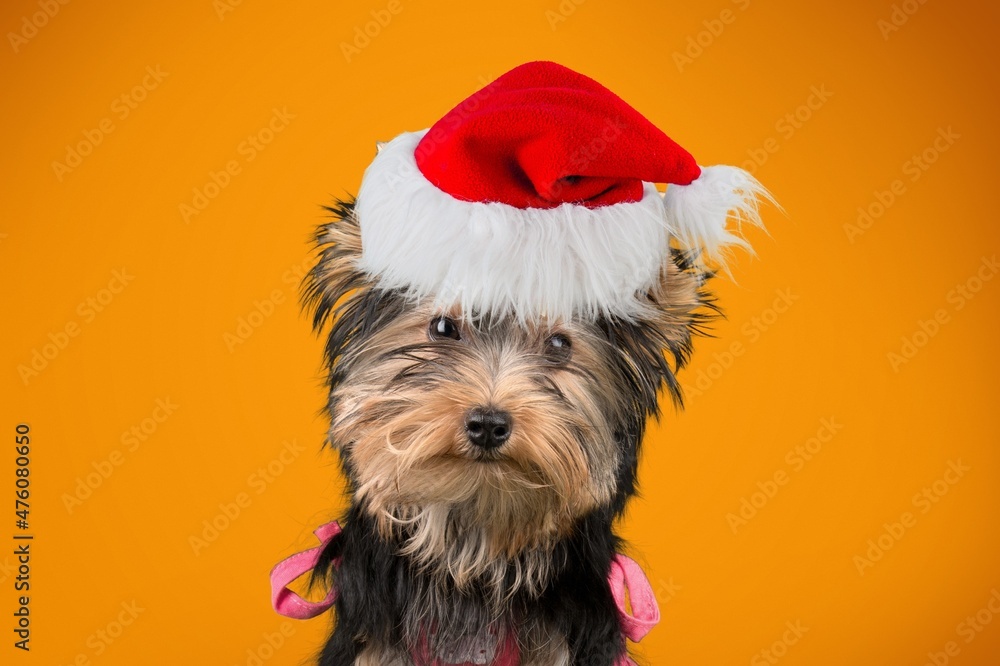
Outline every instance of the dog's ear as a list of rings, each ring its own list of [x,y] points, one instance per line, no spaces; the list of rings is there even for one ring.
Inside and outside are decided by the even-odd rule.
[[[657,414],[659,408],[656,396],[661,386],[665,387],[673,402],[679,406],[683,404],[681,388],[675,374],[690,361],[693,336],[707,334],[707,325],[720,314],[714,298],[704,285],[713,274],[700,262],[696,252],[672,249],[660,272],[659,278],[646,295],[646,307],[634,326],[619,327],[619,342],[627,352],[640,377],[644,378],[643,402],[649,414]]]
[[[313,328],[318,333],[328,324],[333,324],[326,348],[327,367],[331,368],[343,351],[352,333],[339,324],[346,313],[356,310],[358,304],[372,288],[372,283],[366,274],[357,267],[362,254],[361,231],[355,212],[354,199],[338,200],[332,205],[323,207],[333,219],[317,228],[314,239],[318,254],[317,262],[304,279],[302,287],[302,301],[306,310],[312,313]]]
[[[669,258],[661,269],[659,279],[647,295],[653,310],[648,322],[656,328],[665,343],[666,348],[674,357],[678,364],[678,369],[687,362],[693,334],[704,334],[706,324],[719,314],[714,298],[706,288],[706,281],[715,275],[699,261],[697,252],[672,249]]]
[[[352,294],[355,290],[368,288],[369,284],[364,274],[357,267],[362,251],[360,226],[355,216],[353,199],[335,201],[333,205],[324,207],[332,219],[318,228],[314,235],[314,242],[318,252],[317,262],[304,279],[302,296],[303,306],[313,314],[313,329],[319,332],[331,318],[335,318],[344,305],[344,298]]]

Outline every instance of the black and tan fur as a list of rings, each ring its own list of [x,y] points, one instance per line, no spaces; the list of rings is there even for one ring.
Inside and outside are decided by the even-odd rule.
[[[329,444],[338,451],[351,496],[341,535],[327,546],[313,579],[337,586],[336,627],[318,660],[322,666],[413,664],[414,646],[426,641],[431,655],[445,659],[454,646],[511,631],[518,637],[522,665],[611,666],[626,648],[606,578],[611,559],[620,546],[613,525],[635,491],[638,456],[647,418],[658,415],[658,394],[663,388],[679,404],[680,392],[674,373],[688,361],[692,338],[716,311],[703,286],[708,274],[678,250],[662,268],[659,284],[646,295],[647,311],[639,320],[541,321],[527,324],[470,313],[435,311],[430,304],[409,302],[402,293],[382,290],[355,266],[362,246],[352,201],[330,207],[333,219],[318,230],[319,261],[307,279],[305,297],[317,330],[328,331],[325,359],[329,382]],[[510,414],[509,439],[499,448],[485,451],[470,445],[465,426],[470,410],[487,407]],[[438,335],[439,326],[453,335]]]

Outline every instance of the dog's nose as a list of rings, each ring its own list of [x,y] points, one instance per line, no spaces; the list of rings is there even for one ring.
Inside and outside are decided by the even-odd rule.
[[[490,408],[475,408],[467,414],[465,424],[467,437],[472,444],[487,450],[494,449],[502,445],[509,439],[512,428],[512,418],[508,412]]]

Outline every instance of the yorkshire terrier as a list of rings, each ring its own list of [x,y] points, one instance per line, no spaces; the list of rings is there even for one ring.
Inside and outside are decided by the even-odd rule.
[[[688,362],[694,337],[718,311],[705,285],[720,247],[746,244],[726,229],[727,219],[760,224],[756,201],[770,196],[750,174],[731,166],[700,167],[691,155],[599,83],[553,63],[527,63],[504,75],[451,111],[429,131],[403,134],[382,148],[365,175],[357,200],[339,201],[327,209],[332,217],[316,234],[318,262],[306,278],[303,299],[326,342],[328,441],[338,454],[351,499],[341,525],[317,530],[324,545],[288,558],[271,573],[275,608],[291,617],[312,617],[335,603],[336,626],[317,661],[322,666],[629,666],[626,638],[638,640],[658,617],[651,588],[622,549],[614,527],[636,490],[639,452],[648,418],[658,417],[660,392],[682,403],[676,373]],[[306,570],[331,593],[319,604],[292,595],[286,584]],[[653,183],[670,184],[663,195]]]
[[[514,317],[469,317],[410,302],[404,294],[379,288],[357,268],[362,240],[351,200],[328,208],[335,219],[317,232],[322,257],[309,276],[307,295],[317,330],[330,324],[325,353],[329,376],[330,443],[337,449],[352,494],[343,533],[326,547],[314,573],[337,587],[336,628],[318,661],[322,666],[412,664],[410,646],[421,646],[433,664],[493,664],[509,635],[516,635],[522,666],[610,666],[626,651],[617,611],[606,581],[611,559],[621,546],[613,525],[636,490],[637,464],[647,418],[659,415],[658,395],[663,386],[676,403],[681,399],[676,373],[688,361],[692,341],[716,308],[703,286],[709,273],[684,253],[673,250],[648,298],[648,316],[632,321],[614,319],[547,321],[527,326]]]

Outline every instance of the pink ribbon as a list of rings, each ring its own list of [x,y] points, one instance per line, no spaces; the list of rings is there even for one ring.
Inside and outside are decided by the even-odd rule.
[[[273,567],[270,574],[273,607],[281,615],[296,619],[307,619],[317,616],[331,607],[336,599],[336,587],[331,587],[323,601],[312,602],[305,599],[287,587],[293,581],[303,574],[313,569],[317,563],[323,549],[342,530],[338,522],[332,521],[317,528],[314,532],[321,545],[293,555],[283,560]]]
[[[660,621],[660,614],[653,590],[640,566],[632,559],[622,554],[616,554],[612,560],[608,578],[609,585],[619,611],[620,621],[624,633],[632,642],[638,642]],[[626,587],[629,593],[631,613],[626,609],[625,600]]]
[[[660,620],[660,614],[653,591],[641,567],[632,559],[622,554],[616,554],[612,560],[608,578],[608,583],[617,607],[624,636],[634,642],[640,641]],[[315,602],[306,600],[287,587],[296,579],[314,568],[324,547],[342,531],[336,520],[316,528],[314,533],[320,542],[318,546],[293,555],[279,562],[270,572],[272,606],[281,615],[296,619],[306,619],[314,617],[329,609],[336,600],[336,587],[331,587],[323,601]],[[519,659],[505,648],[502,663],[497,663],[492,666],[517,666]],[[634,662],[624,654],[615,666],[634,666]],[[625,595],[628,591],[630,611],[626,608]]]

